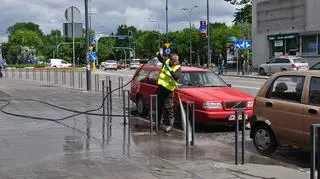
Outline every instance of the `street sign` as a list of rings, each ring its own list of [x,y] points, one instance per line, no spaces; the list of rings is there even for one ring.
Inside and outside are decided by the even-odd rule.
[[[71,23],[74,22],[79,22],[81,17],[81,14],[79,9],[73,6],[70,7],[65,10],[65,17],[67,21]]]
[[[168,47],[165,51],[165,52],[167,55],[171,54],[171,49],[169,48]]]
[[[251,48],[251,40],[236,40],[236,48],[239,49],[247,49]]]
[[[207,33],[207,28],[206,21],[200,21],[200,26],[199,31],[200,29],[200,35],[205,36]]]
[[[171,44],[169,43],[165,43],[165,46],[167,49],[170,48]]]

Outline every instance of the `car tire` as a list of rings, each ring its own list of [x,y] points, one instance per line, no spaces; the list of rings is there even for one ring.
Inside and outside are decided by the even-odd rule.
[[[146,106],[144,100],[142,96],[137,96],[136,103],[136,109],[139,115],[144,116],[146,116],[147,112]]]
[[[253,134],[253,142],[257,151],[263,155],[269,156],[270,155],[276,150],[277,144],[276,139],[272,131],[269,126],[265,125],[259,125],[254,129]]]
[[[259,74],[262,76],[266,75],[265,70],[262,68],[259,69]]]

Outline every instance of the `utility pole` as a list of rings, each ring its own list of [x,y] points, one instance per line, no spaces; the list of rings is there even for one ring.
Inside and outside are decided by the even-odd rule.
[[[211,67],[211,54],[210,39],[210,25],[209,10],[209,0],[207,0],[207,31],[208,45],[207,43],[208,50],[207,54],[208,56],[208,60],[207,64],[208,62],[207,66],[208,68]]]
[[[90,60],[88,55],[89,53],[89,24],[88,20],[89,22],[88,11],[89,11],[88,4],[88,0],[84,0],[85,4],[85,19],[86,35],[86,53],[87,65],[86,70],[87,86],[87,91],[90,91],[91,89],[91,73]]]
[[[166,33],[167,43],[168,41],[168,0],[166,0]]]

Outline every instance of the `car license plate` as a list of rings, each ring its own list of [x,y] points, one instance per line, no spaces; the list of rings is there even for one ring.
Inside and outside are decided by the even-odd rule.
[[[230,115],[228,120],[231,121],[235,121],[235,115]],[[240,120],[242,120],[242,115],[239,115],[238,118]],[[245,118],[247,121],[248,117],[247,114],[245,114]]]

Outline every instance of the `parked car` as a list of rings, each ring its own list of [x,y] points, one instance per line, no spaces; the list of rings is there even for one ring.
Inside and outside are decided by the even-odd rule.
[[[274,75],[266,81],[266,83],[262,86],[255,99],[254,114],[250,121],[251,125],[251,131],[250,136],[253,140],[255,147],[261,154],[268,155],[272,154],[276,149],[276,147],[284,144],[299,147],[308,150],[310,146],[309,139],[310,132],[309,132],[311,124],[320,122],[320,73],[316,71],[307,71],[303,72],[281,72]]]
[[[317,63],[308,69],[311,70],[316,70],[320,71],[320,62]]]
[[[111,69],[116,70],[118,69],[118,65],[116,61],[114,60],[108,60],[106,61],[101,63],[102,69],[106,70],[110,69],[109,70]]]
[[[259,74],[262,75],[272,74],[283,71],[304,71],[309,69],[309,65],[305,59],[300,57],[292,56],[278,56],[280,57],[275,57],[270,59],[266,64],[261,64],[259,67]]]
[[[48,67],[51,68],[63,68],[72,67],[72,64],[69,63],[62,59],[49,59],[48,63]]]
[[[195,101],[195,120],[197,124],[201,124],[229,125],[235,125],[235,110],[238,108],[244,108],[247,114],[246,119],[250,118],[253,114],[254,97],[251,96],[234,88],[213,72],[208,69],[197,68],[193,67],[182,67],[182,74],[178,84],[178,88],[174,93],[174,109],[176,118],[175,122],[180,122],[180,110],[179,95],[185,108],[187,103],[190,101]],[[150,95],[156,94],[158,87],[157,82],[161,68],[162,67],[151,65],[144,65],[136,71],[131,84],[131,88],[130,99],[136,103],[137,112],[141,115],[146,115],[150,107]]]
[[[140,64],[140,60],[136,59],[132,59],[132,61],[130,63],[130,69],[138,69],[141,65]]]

